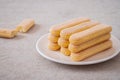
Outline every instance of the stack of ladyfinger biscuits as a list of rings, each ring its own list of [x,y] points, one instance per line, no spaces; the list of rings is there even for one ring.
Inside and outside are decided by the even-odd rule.
[[[89,21],[91,21],[87,18],[77,18],[79,19],[74,19],[69,21],[62,24],[60,24],[53,26],[52,27],[50,30],[50,34],[48,38],[49,40],[50,41],[48,46],[50,50],[59,50],[60,49],[60,45],[58,45],[58,40],[60,37],[60,32],[65,29],[68,28],[72,27],[81,23],[83,23]]]
[[[53,26],[50,30],[49,41],[50,41],[49,45],[49,49],[52,50],[59,50],[60,48],[60,52],[64,54],[65,55],[70,56],[70,58],[74,61],[80,61],[85,59],[100,52],[105,50],[111,47],[112,47],[112,42],[109,40],[111,36],[110,35],[111,30],[112,30],[111,26],[100,23],[95,21],[91,21],[90,19],[86,18],[77,18],[79,19],[74,19],[65,23],[59,25]]]

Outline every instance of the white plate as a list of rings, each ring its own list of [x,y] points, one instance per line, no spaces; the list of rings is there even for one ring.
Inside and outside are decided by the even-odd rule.
[[[86,65],[100,63],[111,59],[117,55],[118,53],[119,55],[120,47],[120,43],[118,39],[114,36],[111,37],[111,39],[113,43],[113,47],[105,51],[95,55],[91,57],[79,62],[75,62],[71,60],[70,60],[69,56],[66,56],[61,53],[59,52],[61,51],[52,51],[48,49],[48,41],[49,43],[48,39],[48,35],[50,34],[46,34],[41,37],[39,39],[36,44],[36,48],[40,55],[49,60],[59,63],[73,65]]]

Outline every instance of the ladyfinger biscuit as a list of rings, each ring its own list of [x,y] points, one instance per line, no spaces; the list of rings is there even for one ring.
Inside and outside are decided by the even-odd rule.
[[[64,39],[60,37],[58,40],[58,44],[62,47],[63,47],[67,48],[69,44],[69,41]]]
[[[71,53],[68,48],[61,47],[60,52],[67,56],[70,56]]]
[[[50,33],[55,36],[60,36],[60,31],[66,28],[67,28],[80,24],[84,22],[90,21],[90,19],[86,18],[76,18],[78,19],[74,19],[70,21],[66,22],[62,24],[59,24],[54,26],[50,29]]]
[[[27,19],[23,20],[19,25],[18,24],[16,29],[20,32],[26,32],[31,28],[32,28],[35,23],[33,19]]]
[[[109,32],[108,34],[103,35],[93,39],[89,41],[83,43],[77,46],[72,44],[69,44],[69,50],[74,53],[79,52],[80,52],[80,51],[95,45],[107,40],[110,39],[111,36]]]
[[[59,37],[55,36],[51,34],[48,36],[48,39],[52,42],[56,42],[54,43],[58,42]]]
[[[57,43],[49,42],[48,47],[50,50],[54,50],[55,51],[60,49],[60,47]]]
[[[65,39],[69,39],[70,35],[74,34],[75,33],[80,32],[95,26],[101,23],[93,21],[88,21],[90,22],[86,22],[81,24],[76,25],[76,26],[64,29],[60,32],[60,37],[64,38]]]
[[[13,29],[14,30],[4,29],[0,29],[0,37],[8,38],[12,38],[16,36],[17,35],[17,31]]]
[[[80,52],[76,54],[77,53],[71,53],[71,54],[70,58],[74,61],[80,61],[85,59],[91,56],[103,51],[107,49],[112,47],[112,41],[108,40],[110,41],[106,41],[102,43],[96,45],[87,49]]]
[[[81,32],[76,33],[72,35],[71,35],[69,40],[71,44],[75,45],[79,45],[84,42],[88,41],[97,37],[107,33],[111,32],[112,29],[111,26],[103,24],[98,24],[100,25],[97,25],[89,29],[85,30]]]

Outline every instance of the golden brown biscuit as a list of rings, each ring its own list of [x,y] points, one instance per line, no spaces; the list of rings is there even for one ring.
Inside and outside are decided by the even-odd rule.
[[[52,42],[56,42],[54,43],[58,42],[59,37],[55,36],[51,34],[48,36],[48,39]]]
[[[48,47],[50,50],[54,50],[55,51],[60,49],[60,47],[57,43],[49,42]]]
[[[67,56],[70,56],[71,53],[68,48],[61,47],[60,51],[62,51],[60,52]]]
[[[71,54],[70,58],[74,61],[80,61],[85,59],[91,56],[103,51],[107,49],[112,47],[112,41],[108,40],[110,41],[106,41],[102,43],[101,43],[89,48],[78,53],[71,53]]]
[[[51,27],[53,28],[50,29],[50,33],[55,36],[60,36],[60,31],[66,28],[67,28],[80,24],[91,20],[87,18],[76,18],[78,19],[74,19],[70,21],[66,22],[62,24],[59,24]]]
[[[71,44],[76,45],[80,45],[80,44],[95,38],[97,37],[105,34],[111,32],[112,29],[111,26],[103,24],[98,24],[100,25],[96,25],[96,26],[81,32],[76,33],[72,35],[71,35],[69,40]]]
[[[77,46],[72,44],[69,44],[69,50],[74,53],[79,52],[80,52],[80,51],[95,45],[102,42],[107,40],[110,39],[110,35],[111,37],[110,33],[103,35],[93,39],[89,41],[83,43]]]
[[[13,29],[14,30],[6,29],[0,29],[0,37],[8,38],[12,38],[16,36],[17,35],[17,31]]]
[[[67,48],[69,44],[69,41],[64,39],[60,37],[58,40],[58,44],[62,47],[63,47]]]
[[[35,23],[33,19],[27,19],[23,20],[19,25],[18,24],[16,29],[20,32],[26,32],[31,28],[32,28]]]
[[[64,38],[65,39],[69,39],[70,35],[74,34],[75,33],[80,32],[95,26],[101,23],[93,21],[88,21],[90,22],[86,22],[81,24],[76,25],[76,26],[64,29],[60,32],[60,37]]]

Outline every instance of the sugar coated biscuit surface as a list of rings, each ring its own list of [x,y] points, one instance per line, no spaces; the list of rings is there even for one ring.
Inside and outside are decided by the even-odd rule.
[[[89,48],[78,53],[71,53],[71,54],[70,58],[74,61],[80,61],[85,59],[91,56],[103,51],[107,49],[112,47],[112,41],[108,40],[110,41],[106,41],[102,43],[101,43]]]
[[[91,20],[87,18],[76,18],[78,19],[74,19],[70,21],[60,24],[52,26],[50,30],[50,33],[56,36],[60,36],[60,31],[66,28],[68,28],[79,24],[82,23],[89,21]]]
[[[75,45],[79,45],[84,42],[88,41],[97,37],[107,33],[111,32],[112,29],[111,26],[103,24],[98,24],[100,25],[96,25],[96,26],[81,32],[76,33],[70,36],[69,40],[71,44]]]
[[[60,32],[60,36],[65,39],[69,39],[70,35],[74,34],[75,33],[80,32],[95,26],[101,23],[93,21],[88,21],[90,22],[86,22],[81,24],[76,25],[76,26],[64,29]]]
[[[103,35],[89,41],[83,43],[77,46],[72,44],[69,44],[69,50],[74,53],[79,52],[80,52],[80,51],[95,45],[102,42],[107,40],[110,39],[111,36],[109,32],[108,34]]]

